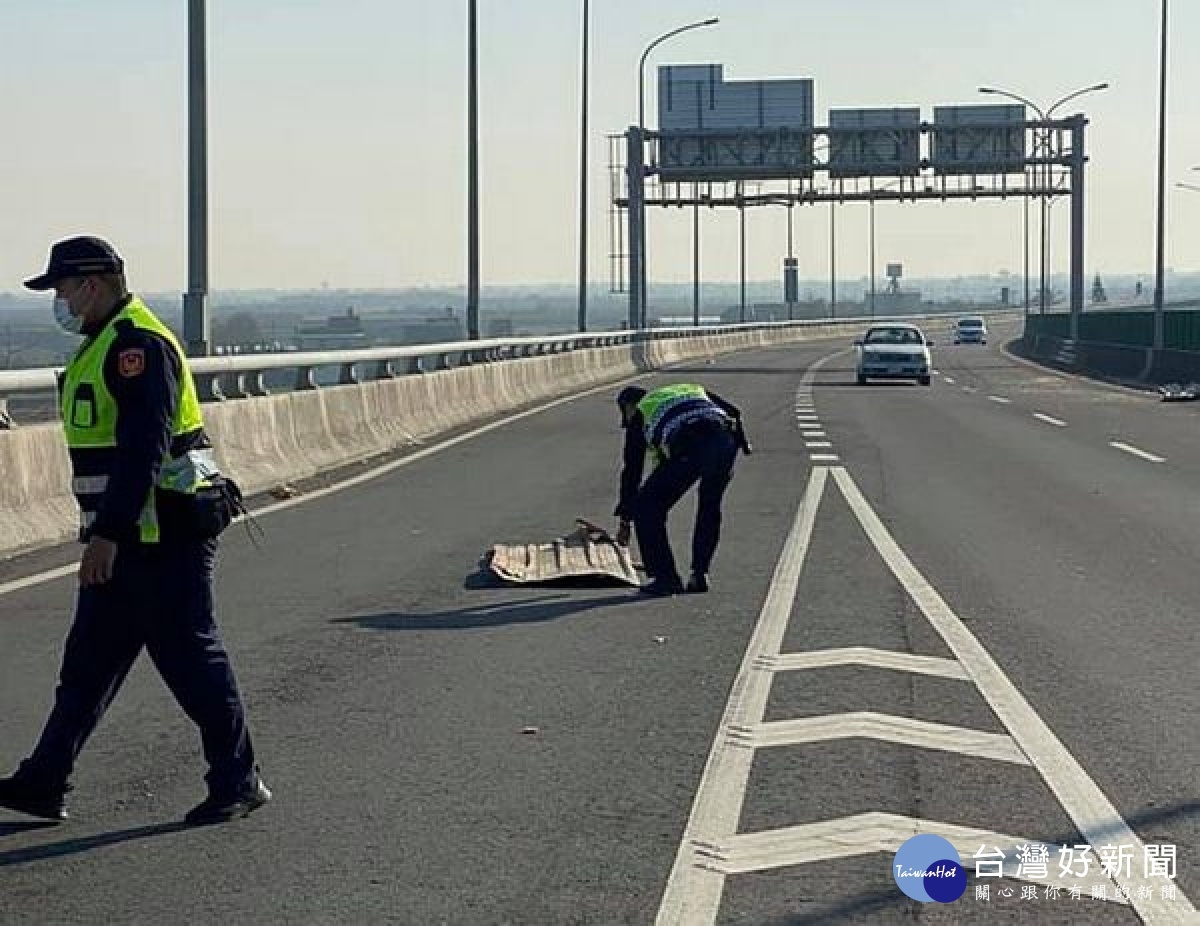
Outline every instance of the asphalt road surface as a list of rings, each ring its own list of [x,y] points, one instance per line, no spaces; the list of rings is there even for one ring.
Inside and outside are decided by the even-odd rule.
[[[226,827],[185,829],[177,821],[204,794],[198,737],[143,659],[80,759],[68,824],[44,827],[17,815],[0,815],[0,924],[698,924],[987,923],[1189,923],[1200,889],[1195,771],[1200,761],[1195,687],[1200,409],[1050,373],[1006,357],[997,330],[988,346],[952,347],[938,328],[933,385],[855,384],[848,341],[745,353],[645,378],[702,382],[743,407],[755,453],[738,461],[709,595],[647,601],[626,589],[488,587],[477,575],[479,557],[494,543],[545,541],[569,531],[576,515],[605,522],[613,506],[621,439],[611,389],[579,397],[403,464],[353,486],[262,514],[263,547],[234,527],[223,544],[218,603],[274,803]],[[71,576],[14,584],[77,555],[67,548],[0,565],[0,769],[10,769],[33,743],[48,708],[74,593]],[[954,903],[925,903],[902,894],[892,873],[898,847],[915,834],[941,835],[957,850],[968,884]],[[677,554],[686,566],[691,500],[672,519]]]

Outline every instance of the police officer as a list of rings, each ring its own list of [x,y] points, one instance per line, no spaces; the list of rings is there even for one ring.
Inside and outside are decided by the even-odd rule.
[[[55,319],[68,331],[85,336],[59,383],[62,413],[72,467],[73,487],[81,512],[82,554],[75,616],[65,645],[54,705],[34,750],[11,777],[0,779],[0,806],[51,820],[66,819],[65,796],[77,757],[144,647],[181,707],[199,728],[208,769],[208,796],[184,816],[190,824],[218,823],[244,816],[266,803],[272,796],[260,778],[235,677],[214,620],[212,581],[218,534],[231,521],[241,493],[218,473],[188,363],[174,336],[126,286],[123,261],[108,243],[93,237],[76,237],[53,244],[45,273],[24,283],[34,291],[54,290]]]
[[[631,520],[636,529],[644,567],[651,581],[639,591],[650,596],[666,596],[685,591],[670,546],[666,526],[668,513],[693,484],[698,483],[698,504],[693,535],[691,573],[685,590],[694,593],[708,592],[708,572],[719,541],[722,497],[729,483],[738,450],[750,453],[738,407],[695,384],[666,385],[649,392],[637,386],[626,387],[617,395],[625,437],[619,501],[614,513],[620,520],[618,539],[627,543]],[[653,470],[642,484],[644,461],[648,453],[653,459]]]

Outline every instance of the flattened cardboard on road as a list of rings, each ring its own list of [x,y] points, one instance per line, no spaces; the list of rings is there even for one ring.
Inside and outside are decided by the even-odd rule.
[[[503,581],[516,584],[542,584],[603,585],[622,584],[634,586],[641,584],[626,546],[619,545],[604,529],[578,518],[576,529],[571,533],[548,543],[534,544],[499,544],[493,547],[486,557],[486,568]]]

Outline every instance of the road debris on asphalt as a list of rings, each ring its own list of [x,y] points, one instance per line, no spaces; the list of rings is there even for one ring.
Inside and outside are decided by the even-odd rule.
[[[1170,383],[1159,386],[1159,391],[1162,401],[1194,401],[1200,398],[1200,383],[1190,382],[1185,386],[1178,383]]]
[[[640,582],[628,547],[620,544],[603,528],[583,518],[577,518],[575,531],[547,543],[523,544],[496,544],[485,557],[485,568],[504,582],[523,585],[540,584],[567,584],[580,587],[621,585],[638,586]]]

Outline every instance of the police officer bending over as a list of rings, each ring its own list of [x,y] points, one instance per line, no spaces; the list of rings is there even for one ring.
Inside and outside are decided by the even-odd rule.
[[[635,386],[626,387],[617,395],[625,437],[619,502],[614,513],[621,521],[617,538],[627,543],[631,520],[636,528],[643,564],[652,581],[639,590],[649,596],[673,595],[685,590],[677,570],[666,528],[668,513],[693,484],[698,483],[698,504],[692,544],[691,575],[685,591],[696,593],[708,592],[707,575],[719,541],[722,497],[730,481],[738,449],[750,453],[738,407],[697,385],[680,384],[661,387],[650,392]],[[653,468],[644,485],[641,481],[646,453],[653,457]]]
[[[247,815],[272,797],[259,776],[234,674],[214,621],[212,579],[218,537],[240,504],[240,492],[218,473],[190,370],[177,340],[140,299],[127,292],[121,257],[101,239],[81,236],[54,244],[46,272],[24,284],[32,290],[55,290],[54,316],[65,329],[85,337],[61,380],[62,413],[73,473],[73,487],[82,515],[80,538],[84,543],[75,616],[66,642],[54,705],[34,751],[11,777],[0,779],[0,806],[52,820],[66,819],[64,798],[77,757],[144,647],[181,707],[199,728],[208,765],[208,797],[186,814],[186,823],[218,823]]]

